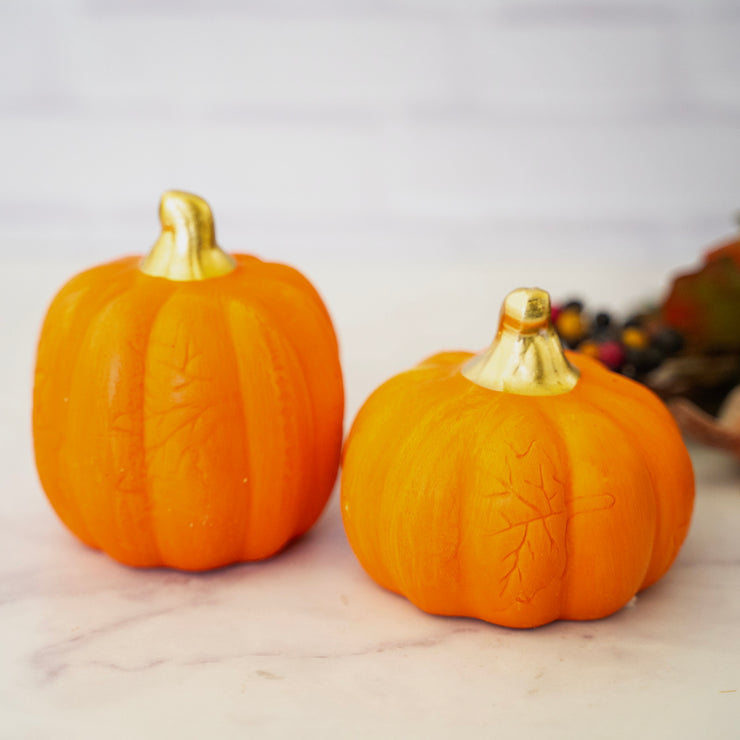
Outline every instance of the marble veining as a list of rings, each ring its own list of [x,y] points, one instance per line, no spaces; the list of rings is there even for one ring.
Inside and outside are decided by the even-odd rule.
[[[0,737],[85,737],[112,723],[113,737],[152,733],[162,725],[187,738],[208,731],[220,737],[242,736],[250,727],[269,737],[295,733],[376,736],[392,733],[413,737],[446,737],[462,728],[475,735],[499,727],[505,734],[548,729],[548,736],[621,737],[627,730],[643,737],[690,737],[708,722],[712,737],[736,737],[740,722],[740,544],[726,533],[740,524],[740,500],[735,492],[702,483],[703,471],[717,463],[715,454],[696,452],[699,488],[695,521],[685,549],[670,574],[613,617],[592,623],[559,622],[533,631],[508,630],[470,619],[434,617],[421,612],[403,598],[382,590],[364,575],[345,542],[336,497],[315,530],[280,556],[262,564],[235,566],[204,575],[126,568],[74,541],[39,500],[36,524],[44,536],[24,542],[22,530],[9,534],[14,557],[4,559],[0,576],[3,668],[0,692]],[[712,551],[715,532],[719,532],[722,552]]]

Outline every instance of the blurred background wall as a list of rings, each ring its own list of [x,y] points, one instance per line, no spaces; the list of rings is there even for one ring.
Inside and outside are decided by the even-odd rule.
[[[129,233],[132,250],[153,241],[152,215],[161,189],[190,188],[209,197],[231,246],[290,254],[309,247],[345,256],[371,252],[384,259],[517,253],[536,259],[588,260],[615,252],[638,267],[646,261],[667,268],[693,259],[699,246],[731,229],[732,212],[740,208],[740,1],[718,0],[218,0],[197,3],[191,0],[3,0],[0,4],[0,221],[5,234],[50,236],[45,248],[107,258],[110,232]]]
[[[469,301],[495,315],[506,289],[537,282],[562,298],[577,293],[615,309],[660,292],[672,270],[694,263],[706,244],[733,231],[733,215],[740,207],[740,1],[722,0],[133,0],[1,0],[0,22],[0,248],[5,258],[60,264],[59,276],[117,255],[147,250],[158,234],[157,202],[165,188],[189,189],[209,199],[223,247],[296,263],[317,282],[341,324],[352,311],[354,333],[364,312],[385,311],[388,319],[435,326],[431,336],[398,345],[412,357],[440,345],[481,341],[484,324],[471,326]],[[485,338],[496,318],[485,318]]]

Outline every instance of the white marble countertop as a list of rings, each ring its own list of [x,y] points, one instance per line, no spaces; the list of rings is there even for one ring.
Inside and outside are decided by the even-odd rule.
[[[740,734],[740,466],[717,453],[694,450],[698,485],[695,514],[688,540],[668,576],[609,619],[587,623],[560,622],[531,631],[508,630],[474,620],[431,617],[372,583],[353,556],[342,531],[336,492],[315,529],[273,560],[196,575],[164,570],[136,571],[80,545],[58,522],[36,481],[30,450],[30,373],[34,341],[43,311],[53,291],[76,267],[39,268],[29,263],[6,263],[0,301],[0,333],[7,355],[0,367],[0,515],[2,526],[0,569],[0,738],[162,737],[390,737],[737,738]],[[400,293],[407,325],[390,329],[387,317],[370,318],[340,268],[316,269],[342,335],[349,400],[347,426],[363,395],[385,375],[406,365],[406,357],[379,360],[380,352],[359,351],[385,337],[391,347],[400,348],[404,333],[415,337],[407,351],[419,356],[442,347],[422,332],[426,318]],[[476,294],[476,268],[456,274],[460,294]],[[418,276],[419,290],[449,283],[449,270],[434,277],[429,270]],[[372,287],[395,296],[389,282]]]
[[[167,187],[193,189],[212,203],[221,246],[289,261],[307,272],[324,296],[339,331],[347,394],[346,429],[365,396],[384,379],[437,350],[481,347],[490,340],[504,293],[535,283],[564,299],[576,290],[600,307],[620,307],[657,290],[670,271],[689,265],[703,248],[729,230],[740,190],[740,17],[737,0],[599,0],[455,0],[216,2],[58,0],[0,3],[0,383],[0,740],[86,738],[458,737],[507,738],[740,738],[740,465],[715,453],[695,451],[698,486],[694,524],[674,569],[630,607],[599,623],[556,623],[533,631],[512,631],[472,620],[432,617],[375,585],[362,571],[343,536],[336,491],[315,530],[272,561],[199,575],[128,569],[80,545],[60,524],[40,489],[31,454],[30,399],[34,345],[45,307],[65,279],[89,264],[147,248],[157,236],[156,200]]]

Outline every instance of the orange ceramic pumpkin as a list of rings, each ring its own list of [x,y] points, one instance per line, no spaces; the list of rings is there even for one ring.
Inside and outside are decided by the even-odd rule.
[[[335,334],[328,313],[312,285],[295,269],[244,255],[229,256],[216,245],[210,211],[205,201],[188,194],[170,191],[162,199],[163,233],[148,258],[129,257],[88,270],[72,279],[55,298],[46,316],[38,348],[33,417],[36,462],[43,488],[61,519],[81,540],[126,564],[199,570],[271,556],[313,525],[328,499],[337,474],[342,435],[343,387]]]
[[[643,386],[607,370],[595,360],[569,353],[566,358],[549,322],[549,297],[542,290],[517,290],[507,298],[498,335],[491,348],[477,357],[465,352],[444,352],[389,380],[373,393],[359,412],[345,446],[342,479],[342,513],[349,542],[364,568],[381,586],[404,595],[423,610],[438,614],[476,617],[507,627],[533,627],[558,619],[582,620],[603,617],[623,607],[636,593],[657,581],[670,567],[686,535],[692,511],[694,488],[692,464],[675,424],[661,401]]]

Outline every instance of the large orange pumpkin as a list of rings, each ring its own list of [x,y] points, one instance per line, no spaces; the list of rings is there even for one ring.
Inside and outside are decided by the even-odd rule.
[[[61,519],[81,540],[126,564],[199,570],[271,556],[313,525],[328,499],[337,474],[342,435],[343,387],[335,334],[328,313],[311,283],[293,268],[244,255],[228,255],[216,245],[210,210],[204,201],[187,193],[169,192],[161,200],[162,235],[148,258],[129,257],[91,269],[73,278],[54,299],[45,320],[38,348],[33,416],[36,461],[43,488]]]
[[[687,533],[693,505],[694,483],[690,458],[670,414],[658,398],[641,385],[607,370],[595,360],[563,351],[549,322],[549,298],[544,291],[521,289],[507,297],[498,334],[491,348],[477,357],[465,352],[437,353],[413,369],[391,379],[372,394],[358,414],[345,445],[342,479],[342,514],[347,535],[354,552],[370,576],[387,589],[404,595],[420,608],[435,614],[469,616],[512,627],[534,627],[560,618],[578,620],[601,618],[621,608],[639,591],[656,582],[670,567]]]

